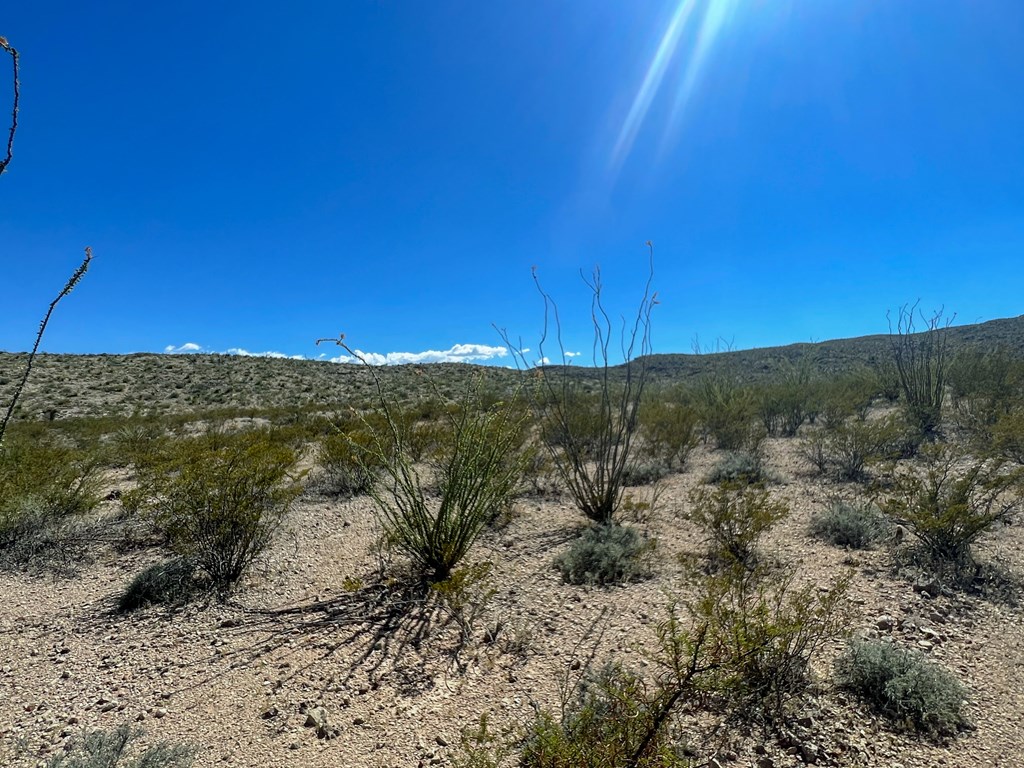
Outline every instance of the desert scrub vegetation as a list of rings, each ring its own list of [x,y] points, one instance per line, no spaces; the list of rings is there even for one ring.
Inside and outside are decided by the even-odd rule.
[[[642,443],[641,454],[648,461],[664,467],[669,471],[679,471],[684,467],[690,454],[697,444],[699,436],[699,413],[692,403],[688,392],[678,387],[669,389],[664,387],[648,392],[640,406],[639,420]]]
[[[922,558],[932,569],[958,579],[976,572],[973,546],[983,536],[999,525],[1009,523],[1020,509],[1021,495],[1021,471],[1006,471],[1000,461],[974,458],[949,445],[934,445],[922,454],[922,466],[910,467],[894,477],[892,492],[881,507],[893,521],[907,528],[917,540]]]
[[[99,505],[99,479],[95,460],[87,454],[68,447],[55,440],[21,435],[11,434],[0,450],[0,562],[9,566],[40,565],[55,557],[66,557],[77,536],[74,530],[76,522]]]
[[[186,558],[174,558],[150,566],[135,576],[118,598],[117,609],[119,613],[128,613],[150,605],[176,606],[186,603],[198,592],[200,586],[196,578],[196,565]]]
[[[794,437],[812,411],[813,393],[813,385],[810,365],[805,362],[789,365],[771,381],[760,386],[755,392],[756,411],[766,434],[771,437]]]
[[[686,517],[704,532],[708,548],[707,554],[714,570],[736,568],[751,570],[758,565],[757,545],[762,536],[790,512],[785,502],[773,500],[764,486],[723,483],[711,489],[698,487],[690,495]]]
[[[200,436],[170,440],[138,466],[139,489],[134,499],[139,508],[150,515],[176,553],[199,569],[214,589],[223,594],[235,584],[267,547],[300,489],[293,472],[297,457],[294,450],[272,439],[267,431],[255,431],[233,434],[214,431]]]
[[[893,360],[897,371],[902,397],[902,405],[908,422],[927,439],[934,439],[941,430],[946,380],[950,364],[949,343],[949,328],[954,318],[943,320],[943,310],[938,310],[929,318],[920,311],[917,303],[900,307],[894,320],[889,316],[889,337]],[[924,328],[919,331],[914,316],[918,316]]]
[[[756,450],[763,435],[755,424],[757,401],[751,389],[726,374],[715,373],[703,377],[695,391],[695,399],[705,440],[712,439],[718,449],[727,451]]]
[[[642,580],[650,576],[655,541],[631,526],[608,524],[589,527],[581,536],[571,543],[569,549],[556,559],[556,564],[566,583],[577,584],[608,585]]]
[[[736,569],[709,577],[697,584],[698,596],[688,602],[672,601],[655,631],[655,645],[639,669],[614,660],[584,667],[574,678],[570,668],[560,686],[560,704],[554,709],[537,708],[534,718],[515,734],[489,732],[486,717],[463,735],[462,756],[455,764],[468,768],[499,768],[515,755],[515,765],[537,768],[661,768],[706,765],[707,752],[714,753],[725,727],[781,723],[811,684],[810,665],[824,644],[845,635],[847,579],[838,579],[824,591],[814,586],[795,588],[788,574],[771,576]]]
[[[144,749],[138,748],[133,744],[143,736],[144,731],[125,725],[109,730],[96,730],[84,733],[70,742],[65,750],[49,759],[45,764],[45,768],[191,768],[196,750],[190,746],[160,742]]]
[[[869,469],[880,462],[896,460],[911,454],[917,450],[916,433],[911,431],[899,416],[891,415],[879,419],[846,421],[832,428],[817,428],[802,438],[799,450],[801,456],[821,474],[827,474],[837,481],[863,483],[870,479]]]
[[[630,326],[616,333],[604,303],[600,268],[595,268],[591,280],[583,278],[591,296],[591,324],[593,336],[594,375],[589,383],[569,365],[571,359],[561,341],[562,328],[556,302],[542,287],[535,269],[532,277],[544,304],[544,328],[536,351],[541,360],[545,360],[548,336],[553,322],[561,365],[532,366],[521,347],[513,344],[507,331],[498,331],[513,353],[523,375],[524,389],[533,408],[541,440],[558,475],[577,507],[590,520],[601,525],[613,522],[638,458],[637,445],[640,429],[640,414],[649,377],[648,362],[651,351],[651,317],[658,295],[650,291],[653,279],[653,245],[648,241],[650,267],[643,295]],[[611,366],[612,344],[617,339],[624,361],[620,367]]]
[[[872,549],[884,539],[890,527],[887,519],[874,504],[867,502],[856,503],[843,500],[834,500],[824,510],[817,513],[811,518],[810,529],[811,535],[836,546],[851,549]]]
[[[956,423],[982,442],[989,438],[991,429],[1000,419],[1013,412],[1024,400],[1024,361],[1004,348],[998,347],[990,349],[972,347],[959,350],[950,362],[947,378],[953,415]]]
[[[837,681],[856,695],[875,711],[891,720],[895,726],[913,729],[932,736],[952,735],[968,725],[963,709],[967,692],[951,673],[915,652],[899,648],[889,642],[853,640],[836,662]]]
[[[763,457],[760,452],[736,451],[730,451],[721,457],[708,474],[706,478],[706,483],[719,485],[724,483],[736,485],[774,484],[782,482],[778,473],[765,466]]]
[[[417,462],[410,448],[410,424],[377,373],[371,369],[377,390],[376,412],[361,421],[368,437],[364,444],[351,443],[366,472],[378,472],[381,480],[366,489],[374,501],[386,545],[408,557],[417,571],[429,584],[447,581],[486,527],[511,504],[521,484],[524,460],[523,444],[527,414],[519,403],[519,390],[512,391],[503,399],[492,398],[482,378],[472,380],[460,399],[452,402],[432,381],[427,380],[436,411],[442,417],[441,428],[436,432],[439,443],[426,465]],[[343,336],[333,341],[360,360],[359,354],[345,343]]]

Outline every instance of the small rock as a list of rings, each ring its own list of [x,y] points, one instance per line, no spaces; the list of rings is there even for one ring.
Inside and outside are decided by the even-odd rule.
[[[272,706],[267,709],[261,714],[261,719],[266,720],[275,718],[279,714],[279,710],[276,706]]]
[[[153,716],[159,719],[165,717],[168,713],[168,709],[161,707],[155,707],[152,712]]]
[[[875,627],[880,630],[885,631],[891,630],[895,624],[895,620],[892,616],[884,615],[877,618],[875,622]]]
[[[820,751],[818,745],[811,743],[801,744],[800,751],[801,756],[805,763],[810,764],[816,764],[820,757]]]
[[[365,724],[366,720],[362,716],[358,716],[352,719],[353,725],[358,726]]]
[[[438,734],[435,739],[435,741],[439,746],[444,747],[448,747],[448,742],[444,736],[440,734]]]
[[[938,597],[941,593],[941,587],[938,581],[933,579],[928,581],[920,581],[914,584],[914,591],[925,596],[932,598]]]
[[[764,755],[759,758],[757,762],[757,768],[774,768],[775,764],[774,759],[767,755]]]

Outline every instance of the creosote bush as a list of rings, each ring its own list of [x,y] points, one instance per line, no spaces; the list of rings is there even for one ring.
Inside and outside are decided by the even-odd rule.
[[[699,415],[696,408],[691,405],[685,393],[679,390],[653,392],[645,399],[640,408],[640,429],[643,442],[641,452],[650,462],[662,465],[670,470],[677,471],[683,468],[698,439]]]
[[[175,552],[202,570],[214,588],[223,593],[236,582],[267,547],[300,488],[291,475],[297,456],[291,448],[271,441],[266,433],[256,432],[233,434],[215,432],[192,438],[182,438],[170,443],[166,450],[139,468],[142,508],[150,512]]]
[[[884,460],[894,460],[914,452],[917,448],[915,438],[900,418],[889,417],[878,420],[845,422],[831,429],[819,429],[804,437],[800,449],[802,456],[822,473],[830,474],[835,479],[844,482],[866,482],[869,478],[868,468]]]
[[[565,581],[572,584],[609,585],[641,580],[648,577],[651,572],[651,556],[657,543],[632,527],[616,524],[592,526],[570,545],[569,550],[560,556],[556,563]]]
[[[540,709],[521,733],[494,734],[483,717],[480,726],[463,734],[463,754],[455,763],[463,768],[499,768],[519,749],[517,765],[535,768],[673,768],[706,764],[707,757],[694,750],[727,725],[782,722],[810,684],[810,663],[824,644],[845,634],[847,578],[838,579],[825,592],[814,586],[795,588],[789,576],[733,569],[706,578],[698,584],[698,597],[686,604],[671,603],[666,618],[656,627],[656,646],[643,672],[617,662],[585,667],[574,682],[569,671],[561,687],[561,706],[555,711]],[[681,736],[690,733],[692,743]]]
[[[712,564],[717,567],[754,569],[758,561],[757,544],[760,539],[774,524],[788,515],[789,508],[783,501],[774,501],[762,486],[740,486],[726,483],[712,489],[697,487],[691,494],[687,517],[705,532]]]
[[[885,536],[888,526],[887,520],[875,505],[868,503],[854,503],[838,500],[830,504],[824,511],[817,514],[812,518],[810,529],[813,536],[840,547],[855,549],[870,549],[877,545]]]
[[[721,374],[703,377],[695,392],[695,401],[705,436],[713,439],[717,448],[721,450],[734,451],[744,450],[755,451],[764,435],[754,423],[757,401],[751,390],[734,379]]]
[[[9,437],[0,450],[0,560],[12,566],[23,566],[67,554],[67,539],[76,520],[94,509],[99,504],[97,467],[94,460],[81,452],[64,446],[51,439],[33,438],[19,433]]]
[[[891,643],[875,641],[852,641],[836,663],[838,681],[876,710],[899,726],[912,728],[930,735],[952,735],[968,724],[962,710],[967,693],[963,686],[946,670],[917,653],[898,648]]]
[[[938,570],[950,572],[954,576],[967,575],[975,566],[972,547],[977,540],[998,525],[1010,521],[1020,507],[1020,472],[1005,472],[999,461],[974,459],[946,446],[933,446],[923,455],[924,465],[919,471],[909,471],[896,476],[891,496],[882,506],[893,521],[907,527],[917,539],[928,562]]]

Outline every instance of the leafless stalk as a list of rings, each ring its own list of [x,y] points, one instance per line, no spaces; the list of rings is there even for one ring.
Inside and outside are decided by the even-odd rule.
[[[50,304],[47,311],[40,324],[33,348],[30,353],[21,379],[14,391],[13,395],[2,422],[0,422],[0,446],[2,443],[5,431],[28,379],[43,336],[52,313],[60,301],[72,292],[85,274],[93,257],[91,248],[86,246],[84,259],[69,279],[62,290]]]
[[[6,155],[0,162],[0,176],[4,173],[12,159],[14,140],[17,128],[20,94],[19,71],[19,55],[17,49],[10,45],[4,36],[0,36],[0,47],[12,56],[13,82],[13,101],[11,125],[6,148]]]

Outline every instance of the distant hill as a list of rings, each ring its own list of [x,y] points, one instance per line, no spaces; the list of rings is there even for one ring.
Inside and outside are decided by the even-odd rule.
[[[132,414],[136,412],[174,413],[215,408],[266,408],[333,407],[364,403],[372,395],[374,384],[371,372],[358,365],[310,361],[199,354],[195,355],[136,354],[132,355],[43,355],[39,356],[19,408],[19,418],[28,419]],[[825,375],[892,359],[888,334],[709,354],[653,354],[648,359],[653,379],[660,383],[685,382],[708,372],[718,372],[752,381],[771,376],[791,365],[806,362],[812,371]],[[949,340],[953,350],[971,346],[985,349],[1000,347],[1024,357],[1024,315],[1017,317],[949,328]],[[492,386],[502,388],[515,381],[515,372],[507,369],[463,364],[432,364],[427,367],[431,378],[449,392],[462,388],[473,375],[486,376]],[[417,366],[375,368],[387,388],[401,399],[414,400],[428,382]],[[25,362],[26,354],[0,352],[0,406],[6,407]],[[590,376],[591,368],[573,367],[580,377]]]

